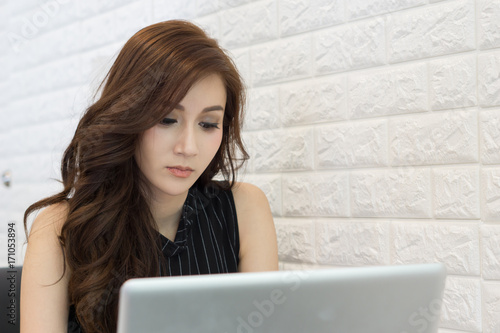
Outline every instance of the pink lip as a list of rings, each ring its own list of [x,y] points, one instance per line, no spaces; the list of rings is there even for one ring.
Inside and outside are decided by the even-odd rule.
[[[194,170],[188,167],[180,166],[174,166],[170,167],[167,167],[170,173],[177,177],[181,178],[185,178],[189,177]]]

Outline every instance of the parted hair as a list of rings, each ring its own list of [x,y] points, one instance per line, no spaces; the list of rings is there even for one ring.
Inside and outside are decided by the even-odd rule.
[[[150,210],[151,193],[134,157],[141,134],[156,124],[180,102],[194,83],[211,74],[218,74],[224,83],[227,97],[223,122],[223,136],[221,145],[214,158],[197,182],[207,185],[217,173],[225,178],[229,188],[234,184],[236,171],[248,157],[243,145],[240,134],[243,108],[245,99],[243,82],[232,60],[213,38],[208,37],[202,29],[186,21],[172,20],[151,25],[140,30],[127,41],[99,87],[100,97],[86,109],[63,156],[61,167],[63,190],[59,193],[36,202],[27,208],[24,217],[24,227],[28,233],[28,215],[44,207],[67,201],[67,213],[59,238],[65,261],[65,272],[69,267],[70,275],[68,290],[70,302],[75,306],[77,318],[84,332],[115,332],[117,323],[118,289],[127,278],[157,276],[161,268],[161,254],[157,227]]]

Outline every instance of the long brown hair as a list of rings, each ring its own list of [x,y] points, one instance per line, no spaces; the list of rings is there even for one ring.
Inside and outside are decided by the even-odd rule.
[[[180,102],[194,83],[210,74],[219,74],[226,87],[227,98],[223,123],[223,137],[221,145],[213,160],[197,182],[207,184],[220,172],[228,181],[229,187],[233,186],[236,171],[247,158],[240,136],[244,93],[242,81],[232,61],[213,39],[209,38],[200,28],[186,21],[166,21],[149,26],[139,31],[127,41],[100,87],[102,96],[87,109],[78,125],[73,138],[63,155],[61,170],[64,189],[59,193],[32,204],[25,212],[24,224],[27,231],[27,218],[33,212],[46,206],[64,201],[68,202],[68,214],[59,238],[66,262],[71,272],[69,283],[69,296],[84,332],[112,332],[116,331],[118,290],[125,280],[132,277],[155,276],[159,274],[161,252],[158,243],[157,227],[149,208],[150,193],[144,178],[135,161],[134,154],[141,133],[155,125]]]

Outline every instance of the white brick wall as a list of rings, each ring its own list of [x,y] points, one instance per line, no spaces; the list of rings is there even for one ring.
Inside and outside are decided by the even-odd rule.
[[[21,215],[28,204],[57,190],[59,185],[48,177],[58,178],[60,156],[84,107],[91,101],[91,94],[125,40],[142,26],[172,18],[187,18],[199,23],[232,54],[249,88],[244,138],[251,156],[244,179],[260,186],[268,196],[277,227],[281,269],[291,269],[409,263],[436,261],[445,263],[449,272],[440,332],[499,332],[500,324],[500,0],[166,0],[24,0],[0,0],[0,172],[11,169],[13,177],[11,188],[0,186],[0,252],[7,247],[6,222],[17,222],[19,249],[24,240]],[[6,257],[0,255],[0,264],[5,264]]]

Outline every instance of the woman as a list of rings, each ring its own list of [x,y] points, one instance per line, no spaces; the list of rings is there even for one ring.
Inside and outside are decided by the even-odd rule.
[[[22,275],[21,314],[21,332],[112,332],[116,331],[118,291],[124,280],[135,277],[277,270],[277,248],[275,231],[267,199],[260,190],[249,184],[234,182],[235,172],[247,158],[240,136],[244,92],[240,77],[232,62],[213,39],[208,38],[201,29],[185,21],[168,21],[148,26],[137,33],[126,43],[106,77],[100,98],[86,110],[62,159],[63,191],[30,206],[25,213],[24,224],[31,213],[45,207],[35,219],[30,231]],[[215,175],[221,175],[226,181],[213,181]]]

